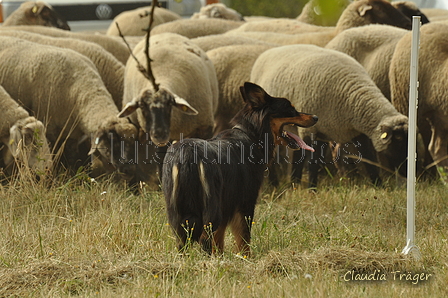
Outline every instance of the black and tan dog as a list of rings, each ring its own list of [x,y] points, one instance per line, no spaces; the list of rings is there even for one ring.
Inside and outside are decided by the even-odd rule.
[[[165,197],[169,222],[179,240],[179,251],[194,241],[199,242],[204,250],[210,253],[217,251],[223,253],[225,229],[230,223],[239,251],[244,255],[249,255],[250,233],[257,199],[267,165],[272,160],[275,145],[279,144],[296,149],[313,150],[297,136],[283,129],[287,125],[310,127],[318,121],[316,116],[297,112],[288,99],[271,97],[259,86],[247,82],[240,89],[246,106],[232,119],[233,128],[223,131],[211,140],[186,139],[174,144],[168,151],[164,161],[162,185]]]

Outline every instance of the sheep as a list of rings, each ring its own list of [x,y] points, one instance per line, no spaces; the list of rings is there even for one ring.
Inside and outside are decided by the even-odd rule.
[[[296,19],[303,22],[323,26],[335,26],[344,9],[350,4],[350,0],[341,0],[325,1],[325,3],[321,0],[311,0],[303,7],[302,12]],[[422,25],[423,24],[430,22],[420,9],[412,1],[395,1],[390,3],[398,10],[410,19],[414,16],[421,16]]]
[[[197,45],[203,50],[207,52],[213,49],[225,46],[236,45],[252,45],[268,46],[268,45],[272,46],[276,46],[277,44],[267,42],[257,39],[249,37],[238,35],[217,34],[215,35],[211,35],[203,36],[191,39],[191,41]]]
[[[154,35],[167,32],[176,33],[184,36],[191,39],[196,37],[215,34],[220,34],[236,28],[245,23],[241,21],[239,22],[230,20],[211,18],[206,19],[182,19],[167,23],[159,25],[155,27],[151,31],[151,35]]]
[[[215,116],[215,124],[214,135],[225,129],[231,128],[230,121],[243,106],[244,101],[241,101],[241,96],[239,88],[242,84],[250,79],[250,73],[253,65],[258,56],[265,51],[273,47],[272,45],[244,44],[242,45],[232,45],[217,48],[207,52],[207,55],[214,65],[218,81],[219,91],[219,95],[217,112]]]
[[[107,89],[111,94],[118,109],[121,109],[123,95],[124,81],[124,65],[113,56],[113,55],[97,44],[90,42],[68,38],[56,38],[30,32],[14,30],[0,30],[0,36],[12,36],[45,45],[51,45],[59,47],[71,49],[88,57],[95,65]]]
[[[448,24],[436,22],[431,22],[421,27],[420,32],[420,43],[418,73],[418,106],[417,125],[430,155],[425,156],[425,164],[431,163],[431,157],[437,165],[448,169],[447,148],[448,150],[448,116],[448,106],[445,101],[448,95],[447,80],[447,69],[448,29]],[[391,99],[394,106],[403,114],[407,114],[409,109],[409,94],[410,62],[412,33],[408,33],[398,42],[391,61],[389,77],[390,77],[391,95]]]
[[[19,8],[10,14],[4,21],[3,26],[31,25],[35,25],[53,27],[59,28],[65,30],[70,30],[70,28],[66,21],[52,8],[52,6],[43,2],[28,1],[21,4]]]
[[[390,63],[396,45],[403,36],[408,33],[408,30],[403,29],[386,25],[380,25],[374,24],[361,27],[348,29],[342,32],[326,45],[326,48],[339,51],[349,55],[359,62],[366,70],[369,75],[380,90],[387,99],[391,99],[390,94],[389,71]],[[390,161],[385,157],[378,153],[378,158],[383,166],[389,168]],[[347,165],[340,163],[335,163],[339,171],[344,172],[348,172]],[[352,144],[340,144],[334,149],[343,148],[345,152]],[[370,145],[357,140],[356,145],[365,146]],[[351,152],[356,152],[356,149],[352,149]],[[404,175],[403,169],[400,173]]]
[[[241,31],[262,31],[294,34],[296,35],[290,39],[294,39],[294,43],[313,44],[321,46],[325,46],[331,39],[344,30],[349,28],[371,24],[386,24],[408,29],[412,28],[411,20],[405,16],[395,8],[388,2],[384,0],[360,0],[351,3],[344,11],[338,21],[336,27],[327,27],[311,25],[294,20],[281,20],[258,22],[248,22],[238,28],[228,32],[228,34],[237,33]],[[263,39],[263,34],[259,34],[261,39],[272,43],[273,39],[267,40]]]
[[[350,4],[350,0],[335,0],[331,1],[315,0],[311,0],[306,3],[302,10],[301,14],[295,19],[305,23],[322,26],[335,26],[340,16],[345,8]]]
[[[143,7],[123,12],[116,16],[106,31],[106,35],[118,36],[120,35],[116,24],[118,24],[121,31],[123,35],[128,36],[144,36],[149,23],[148,18],[149,17],[147,13],[150,11],[151,7]],[[167,9],[160,7],[155,7],[152,28],[158,25],[183,18],[180,15]]]
[[[198,13],[194,13],[191,17],[192,19],[211,18],[218,18],[231,20],[236,21],[244,21],[244,19],[242,15],[238,12],[226,6],[225,4],[221,3],[213,3],[202,7]]]
[[[278,32],[278,33],[297,34],[319,32],[334,36],[344,30],[349,28],[363,26],[369,24],[387,24],[407,29],[411,29],[412,25],[410,19],[405,16],[395,8],[387,1],[383,0],[359,0],[351,3],[342,13],[335,27],[318,26],[300,22],[294,19],[278,19],[256,22],[247,22],[237,28],[232,30],[232,32],[251,31]]]
[[[118,118],[118,109],[104,85],[93,63],[86,57],[72,50],[37,44],[17,38],[0,36],[0,60],[4,62],[0,63],[0,83],[10,95],[20,101],[24,107],[33,112],[33,116],[45,123],[47,139],[51,143],[53,152],[56,152],[66,144],[66,152],[73,152],[77,148],[68,146],[72,143],[76,145],[82,138],[93,136],[90,154],[96,159],[101,159],[106,166],[110,160],[110,167],[132,176],[136,166],[124,161],[130,161],[133,157],[129,156],[129,152],[133,152],[134,139],[138,134],[137,128],[127,120]],[[121,141],[126,152],[120,150]]]
[[[4,161],[6,165],[12,164],[13,158],[19,163],[24,165],[35,171],[39,175],[47,172],[47,170],[51,170],[52,164],[52,159],[48,143],[45,134],[46,130],[42,122],[33,117],[12,98],[0,84],[0,105],[2,109],[0,112],[0,141],[7,145],[8,151],[5,155]]]
[[[129,116],[132,122],[142,129],[146,134],[147,140],[151,139],[152,144],[159,147],[164,144],[187,137],[209,138],[213,135],[214,117],[217,108],[218,92],[218,85],[214,66],[205,53],[200,48],[183,36],[171,32],[150,36],[149,56],[152,61],[151,67],[156,83],[160,85],[159,90],[155,92],[155,87],[140,72],[137,67],[137,62],[131,57],[126,65],[125,74],[125,84],[123,102],[123,109],[120,113],[120,117]],[[142,40],[134,49],[133,54],[139,61],[145,61],[146,40]],[[142,180],[149,184],[151,179],[143,176]],[[151,176],[153,174],[149,168],[147,174]],[[145,163],[141,163],[141,167],[145,167]]]
[[[374,24],[366,26],[348,29],[340,33],[331,41],[326,46],[326,48],[336,50],[342,52],[351,56],[361,64],[384,95],[390,100],[390,93],[389,72],[390,62],[397,43],[403,36],[410,31],[403,29],[386,25],[380,25]]]
[[[362,134],[366,136],[371,140],[376,151],[395,156],[396,167],[406,159],[406,150],[402,150],[407,144],[408,118],[397,111],[376,86],[362,66],[355,60],[346,54],[312,45],[288,45],[267,50],[258,57],[251,71],[251,81],[261,86],[270,94],[274,96],[289,98],[294,106],[299,110],[317,115],[320,122],[315,127],[305,130],[299,129],[300,136],[305,140],[309,140],[314,136],[319,140],[345,143]],[[317,177],[316,160],[310,163],[310,187],[315,187],[317,183]],[[294,177],[300,179],[302,163],[298,163],[295,159],[293,167],[295,167]],[[360,151],[363,158],[375,159],[371,152],[361,147]],[[372,181],[378,179],[378,170],[374,168],[370,171]],[[296,152],[295,157],[300,157],[300,152]]]
[[[6,27],[0,26],[0,30],[11,30],[11,29],[36,33],[59,38],[72,38],[78,40],[82,40],[92,42],[100,45],[109,52],[119,61],[125,65],[129,55],[129,51],[125,44],[121,41],[117,40],[111,36],[107,36],[102,34],[93,34],[67,31],[55,28],[46,27],[40,26],[27,26],[16,26]]]

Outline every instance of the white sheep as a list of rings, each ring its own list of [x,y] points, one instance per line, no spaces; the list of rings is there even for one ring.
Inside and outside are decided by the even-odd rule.
[[[362,26],[370,24],[387,24],[407,29],[411,29],[411,21],[395,8],[388,1],[382,0],[357,0],[348,5],[341,15],[335,27],[329,26],[320,26],[309,24],[292,19],[274,19],[256,22],[247,22],[232,31],[253,31],[276,32],[290,34],[299,34],[313,32],[323,32],[337,34],[345,29]]]
[[[207,19],[182,19],[159,25],[155,27],[151,31],[151,35],[170,32],[179,34],[189,38],[193,38],[201,36],[216,34],[221,34],[228,31],[236,28],[240,26],[246,22],[221,19],[211,18]]]
[[[339,18],[346,7],[351,3],[350,0],[334,0],[330,1],[326,0],[309,0],[302,9],[301,14],[295,19],[297,20],[306,23],[322,26],[335,26]]]
[[[121,62],[125,64],[129,56],[129,51],[125,44],[121,41],[116,39],[112,36],[107,36],[103,34],[94,34],[78,32],[74,32],[53,28],[41,26],[27,26],[16,26],[6,27],[0,26],[0,30],[11,30],[11,29],[31,32],[45,35],[60,38],[60,37],[67,38],[72,38],[78,40],[82,40],[92,42],[100,45],[101,46],[113,55]]]
[[[211,18],[218,18],[231,20],[238,21],[244,21],[244,19],[242,15],[238,12],[222,3],[213,3],[202,7],[199,12],[195,13],[191,16],[192,19]]]
[[[117,23],[121,31],[124,36],[144,36],[148,27],[149,23],[149,14],[148,14],[151,10],[150,6],[146,7],[143,7],[123,12],[116,16],[106,31],[106,35],[120,36],[116,23]],[[183,18],[180,15],[167,9],[160,7],[155,7],[153,18],[152,28],[158,25]]]
[[[412,27],[411,20],[405,16],[395,8],[388,2],[384,0],[359,0],[353,2],[344,10],[335,27],[329,27],[312,25],[297,21],[284,19],[269,21],[253,22],[249,22],[227,33],[230,34],[242,31],[257,31],[274,32],[290,34],[295,34],[294,43],[311,44],[322,46],[327,44],[331,39],[344,30],[355,27],[362,26],[369,24],[386,24],[402,28],[409,29]]]
[[[152,61],[151,68],[156,82],[159,86],[159,90],[155,92],[155,88],[151,83],[137,68],[137,62],[130,56],[125,72],[125,85],[122,110],[120,116],[129,116],[132,122],[143,129],[147,137],[142,141],[148,145],[142,149],[147,151],[145,156],[140,158],[138,170],[139,179],[154,187],[153,181],[157,181],[155,166],[161,166],[163,158],[153,160],[162,154],[167,150],[159,145],[189,137],[209,138],[213,135],[214,117],[217,108],[218,92],[218,85],[214,66],[203,50],[183,36],[171,32],[150,36],[149,55]],[[146,59],[145,52],[146,40],[142,40],[134,49],[133,54],[144,66]],[[148,155],[154,155],[154,150],[160,153],[154,158]]]
[[[448,24],[436,22],[431,22],[421,27],[420,32],[420,43],[418,73],[418,107],[417,124],[426,146],[432,159],[440,166],[448,168],[448,106],[446,101],[448,94],[448,87],[447,82],[448,78],[447,65],[448,61],[447,57],[448,41]],[[398,43],[391,61],[390,71],[391,99],[394,106],[403,114],[407,114],[409,110],[409,93],[410,65],[412,33],[407,33]],[[431,162],[426,155],[425,163]]]
[[[231,128],[230,121],[243,106],[245,104],[241,99],[241,94],[239,88],[245,82],[250,80],[250,75],[252,67],[259,55],[265,51],[273,47],[269,45],[248,44],[244,45],[232,45],[217,48],[207,52],[207,55],[212,62],[215,68],[218,81],[219,91],[218,107],[215,116],[215,134],[225,129]]]
[[[4,21],[3,26],[33,25],[53,27],[59,28],[65,30],[70,30],[70,28],[66,21],[53,9],[51,5],[43,2],[28,1],[21,4],[20,7],[10,14]]]
[[[219,47],[234,45],[257,45],[264,46],[268,45],[272,46],[276,46],[277,44],[266,42],[259,39],[249,37],[241,35],[231,34],[233,35],[221,34],[211,35],[203,36],[191,39],[191,41],[197,45],[206,52]],[[252,33],[251,31],[246,33]]]
[[[98,44],[91,42],[69,38],[57,38],[40,34],[25,31],[13,30],[0,30],[0,36],[12,36],[41,44],[54,46],[71,49],[89,58],[95,65],[107,89],[111,94],[117,107],[121,109],[123,95],[124,81],[124,65],[111,54]]]
[[[74,152],[79,141],[87,137],[93,136],[91,152],[94,156],[110,162],[113,168],[131,174],[135,170],[135,166],[122,161],[135,158],[130,156],[119,147],[123,141],[124,150],[134,151],[134,139],[138,133],[136,127],[127,120],[117,118],[118,110],[109,93],[105,87],[93,63],[86,57],[72,50],[38,44],[12,37],[0,36],[0,60],[4,62],[0,64],[0,83],[11,96],[15,98],[29,110],[33,112],[34,116],[45,124],[47,138],[52,146],[52,151],[56,152],[66,144],[67,153]],[[86,154],[83,158],[88,159]]]
[[[15,160],[20,164],[27,166],[38,174],[43,174],[52,168],[52,159],[48,143],[45,134],[46,130],[42,122],[33,117],[23,108],[8,94],[4,88],[0,85],[0,105],[2,108],[0,112],[0,142],[4,143],[8,148],[8,152],[5,152],[4,161],[6,165],[10,165]]]
[[[397,111],[376,86],[362,66],[355,60],[344,53],[311,45],[291,45],[274,48],[266,51],[259,56],[252,69],[251,76],[251,81],[258,84],[273,96],[289,98],[297,110],[317,115],[320,122],[314,127],[304,130],[299,128],[299,133],[303,140],[310,140],[313,136],[319,140],[345,143],[362,134],[366,135],[371,140],[376,151],[396,156],[395,161],[397,166],[406,159],[406,153],[399,150],[395,151],[397,147],[406,146],[408,121],[407,117]],[[369,150],[361,151],[368,148],[360,148],[363,158],[375,158]],[[317,182],[317,170],[313,168],[314,177],[310,177],[310,186],[315,186]],[[371,172],[371,179],[378,179],[378,171]],[[295,167],[304,166],[300,162]],[[302,173],[296,172],[299,179]],[[321,148],[317,148],[317,156]]]
[[[400,39],[410,31],[387,25],[380,25],[375,24],[366,26],[348,29],[340,33],[331,41],[325,47],[339,51],[349,55],[359,62],[366,70],[369,75],[385,96],[390,100],[390,93],[389,72],[390,62],[396,46]]]

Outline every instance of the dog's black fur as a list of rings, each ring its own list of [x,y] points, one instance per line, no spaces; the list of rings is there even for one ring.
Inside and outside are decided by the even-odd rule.
[[[204,250],[210,253],[217,251],[222,253],[224,246],[224,235],[227,224],[231,226],[239,251],[245,255],[249,255],[250,233],[257,199],[266,167],[273,156],[275,145],[280,144],[296,149],[300,148],[295,135],[283,131],[284,125],[294,125],[308,128],[317,122],[317,116],[297,112],[288,99],[271,97],[259,86],[247,82],[240,89],[246,106],[232,119],[233,128],[223,131],[211,140],[185,139],[171,146],[164,161],[162,180],[169,222],[179,240],[179,250],[185,248],[187,243],[199,242]]]

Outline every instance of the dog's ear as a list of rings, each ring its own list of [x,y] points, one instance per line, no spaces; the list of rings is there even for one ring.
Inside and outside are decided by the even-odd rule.
[[[253,107],[259,107],[266,104],[267,100],[269,96],[264,90],[264,89],[257,85],[253,83],[247,82],[245,82],[243,86],[240,87],[240,91],[245,102]]]

